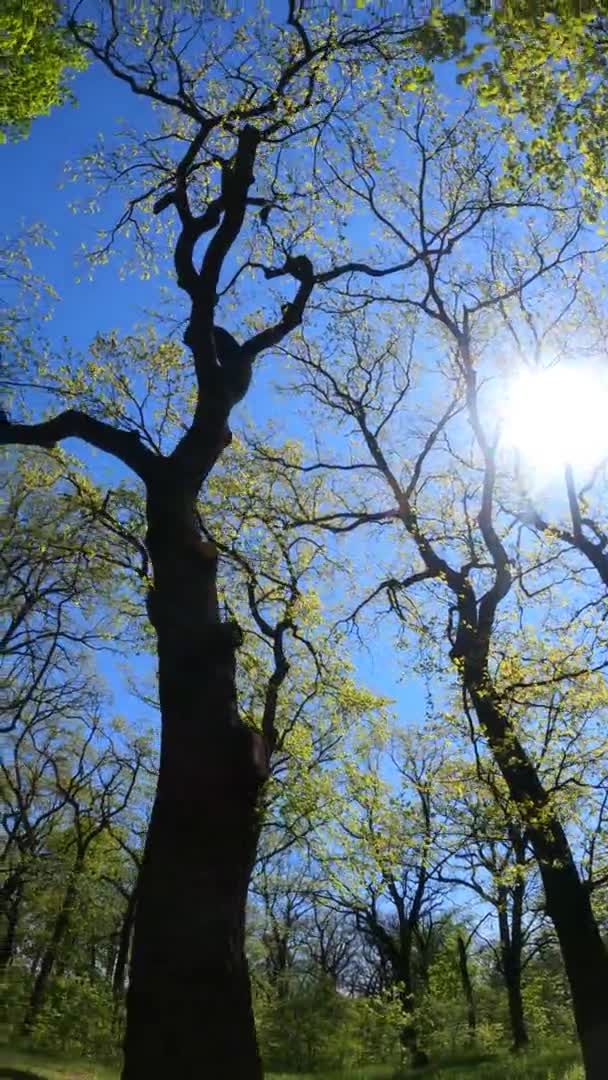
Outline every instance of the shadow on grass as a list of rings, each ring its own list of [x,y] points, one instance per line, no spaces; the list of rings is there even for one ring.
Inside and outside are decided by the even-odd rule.
[[[40,1074],[11,1067],[0,1067],[0,1078],[4,1078],[4,1080],[46,1080]]]

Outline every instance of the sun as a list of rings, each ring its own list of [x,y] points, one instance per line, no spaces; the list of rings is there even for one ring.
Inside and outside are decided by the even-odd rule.
[[[566,465],[584,471],[592,468],[608,455],[608,373],[596,367],[561,364],[550,367],[527,369],[513,378],[506,394],[502,426],[502,442],[505,447],[515,449],[523,463],[536,473],[548,478],[561,473]]]

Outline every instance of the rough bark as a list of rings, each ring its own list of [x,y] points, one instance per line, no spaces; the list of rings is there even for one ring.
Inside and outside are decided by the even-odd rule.
[[[139,881],[127,1005],[128,1016],[123,1080],[153,1080],[175,1075],[186,1080],[208,1076],[220,1080],[258,1080],[262,1075],[253,1019],[248,971],[244,948],[246,895],[258,836],[258,794],[268,772],[261,739],[243,725],[238,714],[235,683],[235,648],[239,642],[236,626],[220,622],[216,588],[215,550],[201,541],[195,524],[194,497],[171,475],[148,496],[148,545],[154,567],[154,586],[149,599],[149,612],[158,637],[159,684],[162,719],[161,754],[157,789]]]
[[[461,935],[458,935],[457,942],[457,947],[459,970],[464,999],[466,1004],[468,1037],[470,1042],[474,1042],[476,1038],[476,1012],[473,986],[469,971],[467,949],[464,940]]]

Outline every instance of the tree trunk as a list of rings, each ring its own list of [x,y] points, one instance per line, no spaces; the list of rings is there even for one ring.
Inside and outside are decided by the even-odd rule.
[[[418,1034],[414,1018],[414,998],[411,988],[406,986],[403,991],[401,998],[405,1021],[401,1027],[400,1038],[403,1051],[409,1058],[410,1063],[413,1068],[422,1068],[429,1064],[429,1058],[425,1051],[421,1049],[418,1043]]]
[[[458,935],[457,942],[458,959],[460,976],[463,993],[466,1004],[468,1036],[470,1042],[474,1042],[476,1038],[476,1013],[473,986],[468,967],[468,958],[465,943],[461,935]]]
[[[34,953],[31,959],[30,966],[30,979],[33,980],[36,978],[39,967],[40,962],[42,953],[41,949],[37,949]]]
[[[401,1000],[405,1021],[401,1029],[400,1038],[402,1049],[409,1057],[410,1064],[414,1069],[424,1067],[429,1064],[429,1058],[426,1052],[420,1048],[418,1041],[418,1034],[415,1018],[415,1000],[412,976],[412,928],[405,914],[404,907],[399,909],[400,925],[400,949],[393,959],[393,969],[402,987]]]
[[[123,1080],[159,1080],[174,1076],[184,1080],[207,1077],[217,1080],[259,1080],[262,1074],[253,1017],[248,969],[244,949],[246,896],[258,838],[258,796],[268,771],[262,741],[239,720],[235,685],[235,648],[239,641],[235,625],[220,622],[216,588],[217,557],[213,546],[202,542],[195,525],[194,504],[169,476],[165,489],[148,495],[148,545],[154,568],[154,587],[149,598],[149,614],[157,632],[162,726],[160,763],[156,795],[139,879],[128,993]]]
[[[507,993],[509,1014],[512,1036],[512,1049],[515,1053],[526,1047],[529,1041],[525,1019],[521,987],[521,918],[523,910],[523,890],[520,886],[517,897],[513,897],[512,914],[512,926],[509,928],[509,913],[508,909],[509,891],[506,886],[500,886],[499,891],[499,899],[500,905],[498,915],[500,950],[502,973]]]
[[[83,869],[84,861],[83,857],[79,856],[71,872],[61,905],[55,919],[50,939],[43,953],[36,976],[28,1005],[22,1024],[22,1035],[28,1036],[35,1024],[38,1015],[45,1001],[52,975],[57,963],[61,948],[69,928],[72,911],[77,892],[79,877]]]
[[[0,948],[0,970],[3,970],[12,962],[15,949],[19,916],[19,898],[12,900],[10,904],[6,906],[5,917],[6,924],[5,930]]]
[[[592,910],[589,892],[580,879],[567,844],[568,862],[564,851],[563,863],[545,858],[541,864],[541,873],[544,885],[547,912],[556,930],[568,979],[587,1080],[603,1080],[606,1075],[606,1062],[608,1058],[608,955]],[[539,851],[546,846],[543,835],[538,844]]]
[[[545,893],[547,912],[556,930],[569,984],[587,1080],[604,1080],[608,1055],[608,955],[592,911],[589,891],[580,879],[564,829],[552,811],[550,798],[544,790],[534,766],[507,720],[486,672],[466,682],[477,715],[515,803],[522,807],[531,846],[539,865]]]
[[[517,1052],[526,1048],[529,1042],[528,1034],[525,1020],[521,986],[521,971],[517,968],[505,970],[505,981],[507,990],[509,1014],[512,1036],[512,1051]]]
[[[137,886],[135,885],[129,896],[120,928],[118,944],[112,977],[112,992],[115,1004],[120,1002],[124,993],[126,973],[133,930],[135,915]]]
[[[15,949],[20,907],[23,894],[23,879],[18,869],[13,871],[8,874],[0,892],[0,913],[5,923],[5,929],[0,948],[0,970],[4,970],[12,961]]]

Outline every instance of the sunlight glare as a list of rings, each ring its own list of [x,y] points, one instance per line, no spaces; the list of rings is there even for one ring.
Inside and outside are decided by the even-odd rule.
[[[526,464],[536,472],[545,476],[561,473],[566,464],[583,469],[594,468],[608,453],[608,377],[592,367],[575,367],[562,364],[554,367],[523,371],[513,380],[508,392],[502,427],[503,445],[515,449]]]

